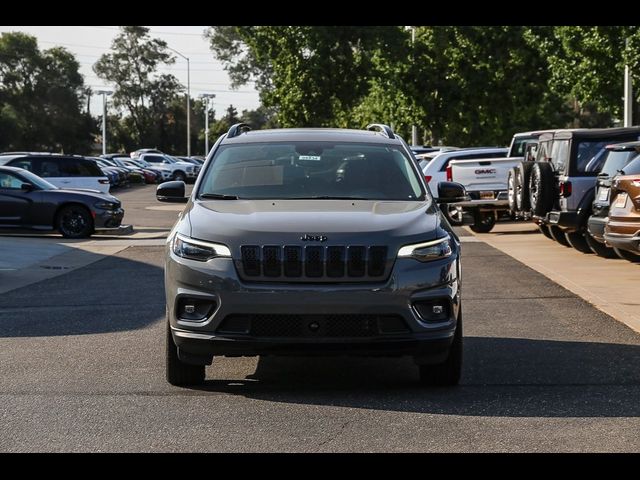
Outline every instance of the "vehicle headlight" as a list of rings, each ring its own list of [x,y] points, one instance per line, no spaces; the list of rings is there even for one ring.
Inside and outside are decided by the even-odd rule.
[[[119,208],[119,204],[105,201],[98,201],[93,205],[97,208],[107,210],[115,210]]]
[[[450,235],[442,238],[427,242],[417,244],[407,245],[400,248],[398,252],[398,257],[405,258],[412,258],[421,262],[427,262],[448,257],[452,254],[451,241]]]
[[[171,247],[174,254],[183,258],[205,262],[213,258],[220,257],[231,257],[231,253],[228,247],[224,245],[196,240],[177,233],[173,239]]]

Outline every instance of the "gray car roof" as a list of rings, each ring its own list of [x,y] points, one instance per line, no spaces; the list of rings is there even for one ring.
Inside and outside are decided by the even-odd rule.
[[[236,144],[270,142],[309,141],[346,142],[392,144],[397,145],[401,144],[400,139],[390,139],[383,133],[376,131],[348,129],[320,128],[293,128],[289,129],[254,130],[246,132],[232,138],[225,138],[221,144]]]

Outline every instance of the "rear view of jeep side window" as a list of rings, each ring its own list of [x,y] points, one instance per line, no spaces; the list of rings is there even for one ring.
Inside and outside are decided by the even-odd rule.
[[[551,151],[551,161],[556,171],[564,173],[569,161],[569,140],[556,140],[553,144]]]

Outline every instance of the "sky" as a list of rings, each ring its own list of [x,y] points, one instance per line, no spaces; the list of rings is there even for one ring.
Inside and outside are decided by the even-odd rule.
[[[202,34],[207,26],[147,26],[151,37],[163,39],[168,45],[190,59],[190,82],[191,98],[197,98],[200,93],[214,93],[217,97],[209,104],[216,113],[216,118],[220,118],[230,103],[240,112],[245,109],[256,109],[259,105],[258,94],[251,83],[231,91],[230,81],[220,62],[214,59]],[[102,54],[109,51],[113,38],[119,33],[118,26],[0,26],[0,32],[18,31],[30,34],[37,38],[40,49],[44,50],[56,46],[63,46],[76,55],[81,67],[80,71],[84,75],[86,84],[94,90],[111,88],[105,82],[98,78],[92,70],[92,66]],[[161,73],[172,73],[187,88],[187,61],[176,54],[175,64],[160,68]],[[102,112],[102,96],[94,95],[91,102],[91,111],[94,115]]]

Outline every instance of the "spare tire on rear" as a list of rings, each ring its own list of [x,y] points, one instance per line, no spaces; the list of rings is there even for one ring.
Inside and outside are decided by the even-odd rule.
[[[551,165],[547,162],[536,162],[532,165],[529,186],[529,198],[532,214],[539,217],[543,217],[553,208],[555,199],[555,177]]]
[[[533,162],[523,162],[516,168],[517,178],[516,183],[517,187],[516,192],[516,204],[517,210],[524,212],[528,212],[531,207],[529,197],[529,184]]]

